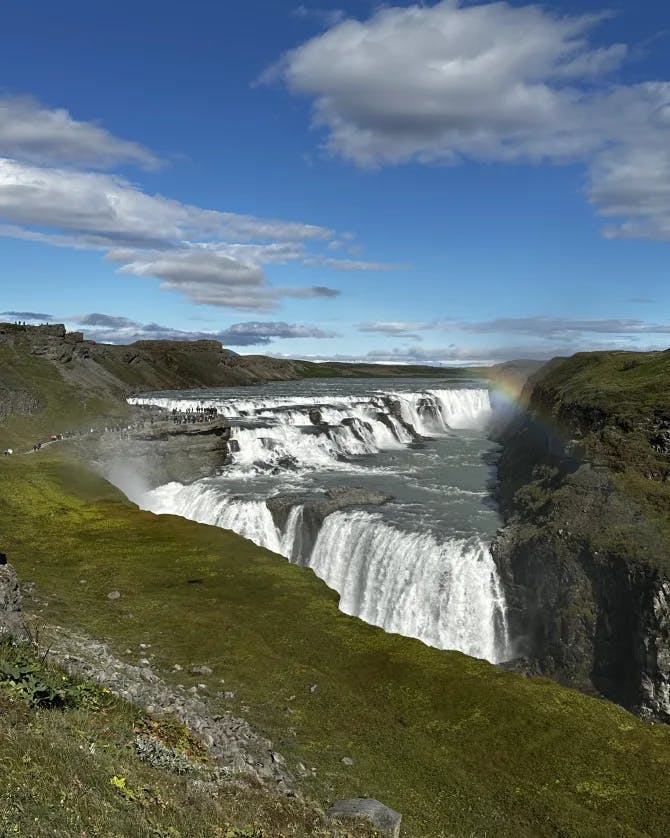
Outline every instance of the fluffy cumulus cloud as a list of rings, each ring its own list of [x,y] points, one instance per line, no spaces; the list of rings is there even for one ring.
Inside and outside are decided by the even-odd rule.
[[[86,337],[100,342],[117,343],[130,343],[140,340],[184,340],[213,339],[221,341],[226,346],[266,346],[274,340],[305,338],[327,339],[337,337],[337,333],[311,325],[293,324],[282,322],[261,322],[257,321],[236,323],[224,329],[207,331],[175,329],[155,323],[142,323],[126,317],[95,312],[67,318],[69,321],[85,328]]]
[[[584,161],[589,167],[589,196],[603,214],[618,219],[607,229],[610,235],[670,237],[670,81],[621,85],[608,79],[628,56],[625,44],[593,45],[593,33],[605,15],[558,15],[539,5],[518,6],[505,2],[478,4],[444,0],[433,5],[381,7],[368,20],[345,19],[285,55],[264,77],[282,79],[293,92],[313,98],[313,123],[325,131],[327,150],[367,167],[415,160],[453,162],[463,158],[491,161]]]
[[[139,144],[119,139],[95,124],[76,121],[67,111],[49,109],[31,99],[0,97],[0,234],[67,247],[102,250],[120,273],[160,279],[162,289],[179,292],[194,303],[262,311],[276,308],[282,297],[334,297],[339,291],[323,286],[272,287],[266,275],[266,266],[285,263],[350,270],[382,270],[388,266],[377,263],[327,257],[332,242],[349,241],[348,236],[314,224],[259,217],[198,207],[146,192],[123,176],[97,170],[118,163],[133,163],[150,169],[159,163],[155,156]]]

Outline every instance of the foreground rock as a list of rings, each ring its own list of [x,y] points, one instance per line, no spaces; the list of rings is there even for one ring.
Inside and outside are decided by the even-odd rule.
[[[148,660],[141,661],[139,666],[128,664],[111,655],[106,645],[84,635],[70,632],[60,626],[42,627],[42,633],[48,637],[47,655],[71,675],[76,675],[104,686],[119,697],[142,706],[150,713],[177,717],[200,738],[216,760],[222,776],[237,774],[249,776],[287,796],[297,796],[296,782],[286,767],[284,758],[275,751],[271,742],[259,734],[243,719],[214,710],[204,696],[190,695],[167,684],[151,667]],[[21,616],[21,596],[16,572],[0,552],[0,635],[9,634],[22,642],[27,639]],[[199,667],[199,672],[207,671],[208,667]]]
[[[237,774],[249,776],[287,796],[297,796],[295,780],[286,767],[283,757],[275,751],[271,742],[253,730],[246,720],[216,711],[205,697],[189,694],[168,684],[148,665],[135,666],[124,662],[111,655],[106,645],[83,635],[72,633],[60,627],[50,627],[48,631],[50,644],[49,655],[68,672],[100,684],[125,700],[139,704],[152,714],[162,714],[177,717],[201,739],[216,760],[223,776]]]
[[[355,798],[346,800],[337,801],[326,812],[327,817],[344,821],[365,821],[371,824],[379,833],[382,838],[400,838],[401,815],[373,798]]]
[[[21,595],[17,576],[12,565],[8,563],[5,554],[0,553],[0,637],[6,634],[15,635],[21,631]]]

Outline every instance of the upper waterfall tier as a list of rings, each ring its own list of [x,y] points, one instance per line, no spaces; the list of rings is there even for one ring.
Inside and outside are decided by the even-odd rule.
[[[131,404],[157,406],[167,411],[182,414],[200,409],[213,409],[236,425],[233,430],[232,465],[248,469],[339,469],[352,458],[404,447],[419,438],[445,434],[452,430],[480,428],[490,419],[492,411],[488,389],[434,389],[413,392],[393,391],[376,391],[368,395],[349,394],[254,397],[243,395],[190,398],[150,395],[128,399]]]

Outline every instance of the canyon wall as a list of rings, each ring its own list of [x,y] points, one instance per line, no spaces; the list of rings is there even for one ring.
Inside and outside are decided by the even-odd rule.
[[[499,465],[499,497],[506,523],[491,548],[504,582],[509,608],[510,631],[522,669],[552,676],[565,684],[602,695],[644,715],[670,722],[670,584],[668,451],[658,433],[668,411],[666,383],[670,365],[670,353],[591,353],[555,360],[530,379],[523,394],[523,409],[498,436],[503,447]]]

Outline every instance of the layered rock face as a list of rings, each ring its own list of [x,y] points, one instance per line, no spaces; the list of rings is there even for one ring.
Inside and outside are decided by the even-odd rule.
[[[670,722],[670,584],[667,534],[639,497],[623,488],[618,474],[602,464],[608,457],[593,455],[593,434],[605,453],[608,439],[616,431],[617,417],[602,408],[572,402],[544,385],[541,375],[526,388],[527,407],[501,434],[503,449],[499,465],[499,495],[507,524],[491,547],[505,584],[511,632],[523,670],[547,674],[568,685],[602,695],[648,717]],[[640,443],[631,422],[629,445]],[[658,469],[638,478],[653,482]],[[628,473],[633,467],[622,463],[621,473]]]

